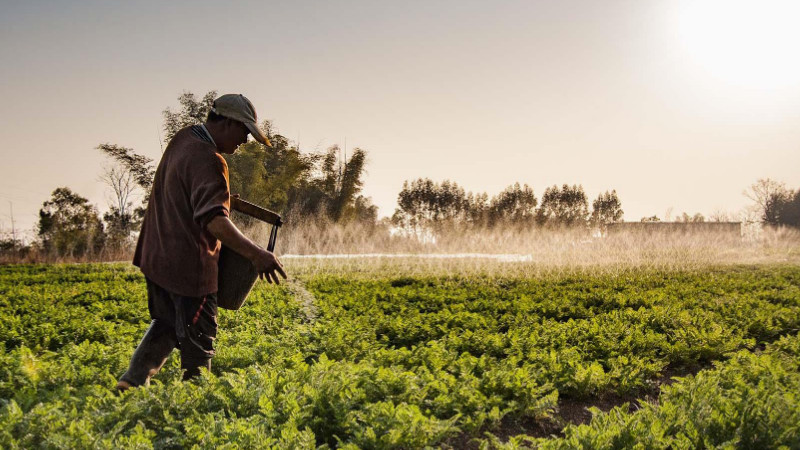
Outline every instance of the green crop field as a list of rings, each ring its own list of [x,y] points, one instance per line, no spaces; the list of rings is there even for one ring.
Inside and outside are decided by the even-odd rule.
[[[113,388],[148,323],[145,282],[136,269],[127,264],[0,266],[0,448],[425,448],[779,448],[800,448],[800,265],[732,265],[687,269],[630,268],[612,271],[568,270],[530,273],[473,271],[421,275],[346,267],[338,271],[296,270],[291,282],[277,287],[260,283],[240,312],[222,311],[212,371],[191,382],[180,381],[177,351],[149,387],[117,394]]]

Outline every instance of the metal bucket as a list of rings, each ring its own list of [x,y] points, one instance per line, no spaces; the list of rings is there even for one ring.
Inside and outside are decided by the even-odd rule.
[[[258,274],[252,263],[246,258],[222,244],[218,264],[218,286],[217,299],[218,307],[231,310],[237,310],[242,306],[258,278]],[[250,216],[272,225],[267,247],[267,251],[274,252],[278,230],[283,223],[279,215],[254,204],[232,197],[231,202],[231,209]]]
[[[220,251],[218,267],[218,288],[217,297],[218,307],[231,310],[237,310],[242,306],[258,278],[258,274],[255,269],[252,263],[246,258],[227,247],[223,245]]]

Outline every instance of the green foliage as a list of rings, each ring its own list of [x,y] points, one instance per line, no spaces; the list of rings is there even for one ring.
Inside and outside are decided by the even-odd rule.
[[[165,142],[169,142],[173,138],[178,131],[185,127],[202,123],[206,120],[208,113],[213,106],[213,102],[218,96],[216,91],[213,90],[208,92],[199,100],[192,92],[186,91],[177,98],[181,107],[179,111],[174,111],[168,107],[163,111],[164,121]]]
[[[116,206],[111,206],[109,210],[103,216],[103,220],[106,225],[106,235],[107,239],[106,243],[107,247],[124,248],[133,244],[132,238],[132,234],[140,228],[144,213],[143,208],[138,208],[132,211],[119,210]]]
[[[288,209],[290,197],[294,198],[292,190],[298,188],[311,177],[318,157],[314,155],[303,155],[282,136],[270,133],[270,141],[274,147],[269,148],[255,141],[251,141],[243,145],[232,155],[224,155],[229,165],[230,179],[230,189],[232,193],[238,193],[242,197],[273,210],[282,212]]]
[[[419,179],[410,182],[404,182],[402,190],[398,195],[398,208],[391,219],[396,226],[416,232],[426,229],[438,230],[448,225],[452,225],[462,221],[467,217],[484,215],[482,211],[467,211],[470,204],[463,188],[456,183],[446,180],[441,183],[436,183],[429,179]]]
[[[44,202],[39,212],[38,235],[45,251],[59,255],[80,256],[90,253],[97,253],[103,246],[105,238],[103,225],[94,206],[90,204],[87,199],[73,192],[69,188],[61,187],[54,190],[50,199]]]
[[[107,246],[113,249],[123,249],[133,244],[132,238],[134,233],[140,229],[141,224],[149,198],[155,172],[153,161],[149,158],[135,153],[132,149],[110,144],[101,144],[96,148],[114,161],[114,166],[106,167],[100,178],[113,192],[114,201],[110,204],[110,208],[103,216],[107,231]],[[136,208],[130,200],[137,191],[141,193],[141,203]]]
[[[290,215],[294,214],[299,216],[345,223],[355,220],[368,225],[374,225],[377,220],[377,207],[372,204],[370,199],[361,195],[367,153],[363,150],[355,147],[349,159],[340,159],[338,146],[332,146],[324,153],[308,155],[308,159],[311,163],[311,169],[319,175],[313,177],[311,172],[288,190],[288,204],[286,209]]]
[[[593,226],[597,227],[604,231],[608,224],[621,221],[625,212],[621,209],[621,203],[614,189],[610,193],[607,191],[601,194],[593,201],[590,222]]]
[[[795,336],[783,338],[760,355],[742,351],[733,354],[728,361],[716,364],[716,368],[687,377],[663,389],[658,403],[644,403],[641,409],[633,413],[627,412],[627,404],[605,413],[595,410],[591,424],[566,427],[564,439],[539,441],[542,448],[798,448],[800,444],[800,404],[796,395],[800,390],[800,359],[796,349],[800,348],[800,337]],[[787,347],[793,351],[786,352]]]
[[[116,395],[112,389],[148,323],[144,279],[129,265],[65,265],[57,266],[0,266],[0,431],[0,447],[129,448],[223,447],[322,448],[419,448],[442,445],[462,436],[479,439],[483,448],[521,448],[534,445],[557,448],[712,447],[731,445],[746,448],[796,447],[800,414],[796,393],[800,387],[800,269],[794,267],[742,268],[665,273],[641,270],[599,275],[554,275],[531,279],[489,278],[476,276],[416,277],[312,276],[302,280],[314,297],[319,316],[309,322],[291,286],[258,285],[243,308],[236,312],[222,311],[213,371],[192,382],[182,382],[178,358],[172,357],[150,387]],[[635,413],[624,407],[596,415],[591,424],[567,427],[562,438],[538,439],[520,434],[506,441],[493,436],[506,420],[559,421],[559,400],[586,401],[610,395],[634,397],[651,393],[665,370],[707,366],[716,366],[664,388],[658,405],[646,403]]]
[[[787,190],[783,192],[773,194],[769,199],[765,210],[764,219],[765,223],[772,225],[785,225],[800,228],[800,188],[796,191]]]
[[[800,227],[800,189],[795,193],[783,183],[767,178],[759,179],[747,189],[743,194],[754,202],[754,209],[762,223],[773,226],[786,225]]]
[[[457,183],[446,180],[441,183],[436,183],[429,179],[419,179],[404,182],[402,190],[398,195],[398,206],[391,220],[397,226],[414,233],[419,233],[426,230],[438,233],[445,229],[473,227],[491,227],[501,225],[528,228],[534,225],[537,201],[532,188],[526,184],[522,186],[518,183],[509,186],[490,200],[487,193],[466,193]]]
[[[96,148],[113,160],[130,173],[136,182],[142,189],[145,193],[144,198],[145,203],[149,197],[149,193],[153,182],[155,171],[152,159],[135,153],[133,149],[107,143],[101,144]]]
[[[571,186],[564,184],[560,190],[556,185],[546,188],[542,197],[541,205],[537,211],[537,221],[540,225],[544,225],[562,227],[582,227],[586,225],[589,218],[588,205],[588,201],[585,193],[581,185],[575,185]]]
[[[526,184],[520,188],[519,182],[507,188],[491,200],[489,207],[489,224],[506,224],[520,226],[529,226],[533,225],[537,200],[532,189]]]

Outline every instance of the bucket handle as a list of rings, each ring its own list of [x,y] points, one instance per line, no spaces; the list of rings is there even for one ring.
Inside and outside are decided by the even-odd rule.
[[[268,251],[273,252],[276,242],[278,229],[283,223],[280,215],[274,212],[236,197],[231,197],[231,209],[247,215],[272,225],[267,248]]]

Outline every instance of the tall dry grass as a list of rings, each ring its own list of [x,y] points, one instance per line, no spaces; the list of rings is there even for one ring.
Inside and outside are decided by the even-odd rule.
[[[104,248],[98,252],[87,253],[78,255],[74,254],[61,255],[53,252],[49,252],[35,246],[26,247],[21,249],[12,250],[0,252],[0,265],[17,264],[52,264],[79,263],[127,261],[132,261],[134,250],[134,245],[119,247],[110,247]]]

